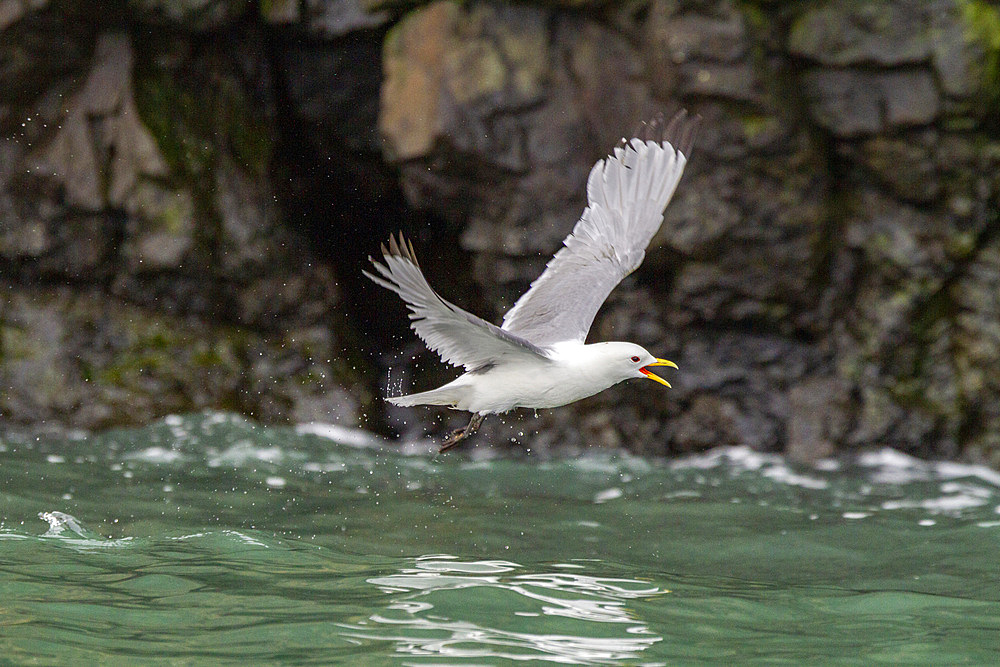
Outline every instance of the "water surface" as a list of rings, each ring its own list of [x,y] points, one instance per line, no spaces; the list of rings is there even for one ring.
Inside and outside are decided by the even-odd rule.
[[[12,662],[254,662],[374,664],[679,664],[729,661],[854,663],[995,663],[1000,640],[1000,474],[983,467],[924,462],[878,448],[851,461],[825,461],[816,467],[791,468],[781,458],[732,447],[674,461],[643,459],[621,453],[591,452],[570,459],[484,458],[479,449],[437,457],[421,442],[399,451],[362,432],[324,426],[260,427],[230,415],[212,413],[166,419],[149,427],[99,435],[0,441],[0,654]]]

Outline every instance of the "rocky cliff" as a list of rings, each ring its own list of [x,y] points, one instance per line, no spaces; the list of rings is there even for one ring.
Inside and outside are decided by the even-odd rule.
[[[1000,460],[1000,7],[983,0],[802,1],[708,0],[394,2],[377,0],[0,0],[0,414],[5,428],[60,425],[95,429],[208,406],[237,410],[267,421],[321,419],[410,434],[442,431],[463,417],[429,410],[388,410],[379,394],[426,388],[450,376],[408,333],[402,305],[360,278],[360,269],[392,229],[411,235],[436,287],[451,300],[496,321],[541,269],[581,213],[588,168],[641,119],[682,105],[705,118],[693,158],[643,267],[614,292],[594,325],[594,340],[629,339],[679,363],[673,391],[627,383],[572,407],[487,421],[481,440],[543,449],[554,444],[623,446],[658,454],[740,442],[804,459],[875,443],[922,454]]]

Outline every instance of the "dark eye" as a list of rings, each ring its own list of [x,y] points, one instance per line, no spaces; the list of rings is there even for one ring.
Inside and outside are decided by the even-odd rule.
[[[640,357],[638,356],[632,356],[631,359],[632,362],[637,363],[640,361]]]

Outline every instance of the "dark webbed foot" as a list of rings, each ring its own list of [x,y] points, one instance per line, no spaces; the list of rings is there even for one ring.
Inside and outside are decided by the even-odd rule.
[[[443,439],[439,452],[444,452],[456,446],[476,432],[484,420],[486,415],[474,414],[467,426],[453,431]]]
[[[460,429],[455,429],[443,439],[440,447],[439,452],[444,452],[458,445],[466,438],[470,435],[467,428],[458,428]]]

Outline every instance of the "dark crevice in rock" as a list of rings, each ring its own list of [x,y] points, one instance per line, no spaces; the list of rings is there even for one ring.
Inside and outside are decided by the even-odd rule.
[[[411,209],[399,188],[397,170],[384,162],[376,133],[378,89],[381,78],[381,45],[385,30],[354,32],[335,41],[311,45],[307,54],[301,40],[276,33],[269,34],[268,53],[274,70],[277,138],[271,171],[284,220],[306,243],[318,260],[334,266],[343,301],[333,316],[342,335],[338,355],[357,368],[373,396],[382,393],[381,383],[394,359],[382,351],[394,349],[412,336],[405,309],[396,296],[371,283],[361,272],[370,268],[369,257],[379,258],[379,242],[400,231],[420,247],[428,238],[428,229],[442,227],[429,214]],[[383,432],[387,427],[379,401],[369,414],[368,426]],[[420,252],[420,258],[433,282],[440,256]],[[315,76],[321,71],[333,81]]]
[[[984,204],[981,213],[984,219],[984,224],[978,232],[972,245],[972,249],[959,269],[949,275],[940,291],[941,299],[947,299],[946,305],[948,318],[952,329],[957,328],[957,319],[960,308],[954,294],[958,281],[965,276],[973,262],[989,247],[1000,240],[1000,192],[994,192],[990,202]],[[990,418],[997,419],[995,414],[987,415],[987,403],[982,395],[971,395],[959,388],[957,397],[960,417],[954,436],[954,442],[958,447],[967,443],[980,442],[993,435],[988,432],[991,427]],[[995,451],[975,451],[972,455],[978,458],[997,455]],[[925,323],[923,329],[928,330],[929,326]],[[995,457],[992,462],[995,466],[997,462]]]

